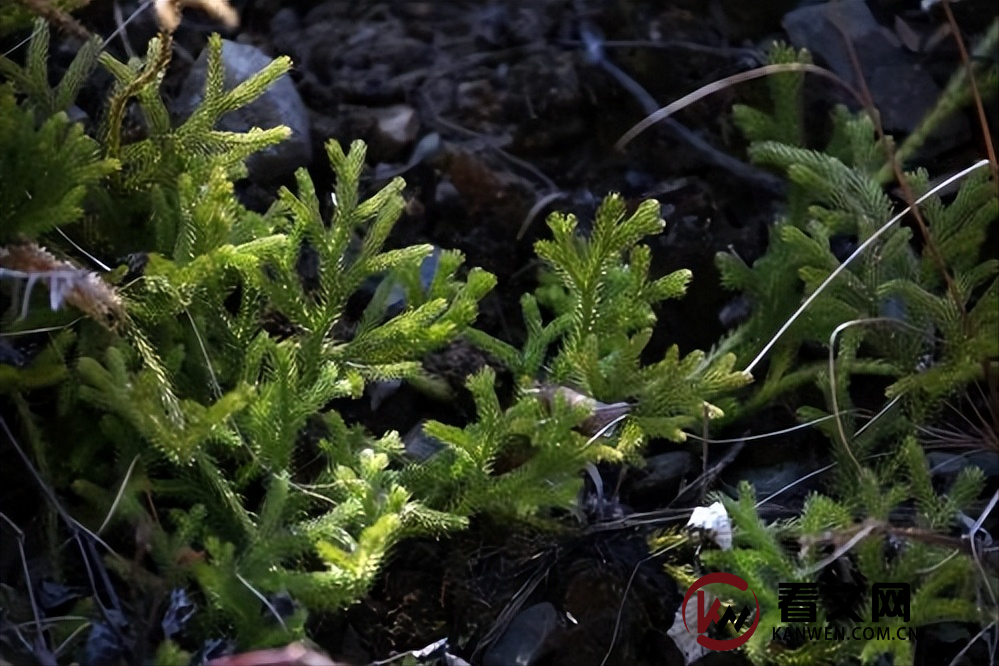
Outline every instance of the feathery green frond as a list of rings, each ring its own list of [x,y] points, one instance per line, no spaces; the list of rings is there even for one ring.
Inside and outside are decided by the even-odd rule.
[[[35,116],[25,105],[17,105],[12,85],[0,85],[0,143],[4,148],[4,155],[0,165],[0,245],[22,238],[35,238],[58,226],[76,222],[83,214],[83,205],[89,190],[119,167],[115,160],[101,159],[99,144],[84,134],[81,124],[70,122],[65,114],[60,112],[45,118],[40,124],[36,124]]]
[[[255,100],[275,81],[290,69],[290,59],[281,56],[252,77],[230,90],[224,91],[221,60],[222,38],[216,34],[209,39],[206,84],[201,102],[185,122],[175,128],[171,126],[166,108],[158,92],[161,79],[170,58],[170,43],[159,38],[150,41],[145,58],[122,64],[107,53],[100,54],[101,64],[114,76],[116,83],[104,129],[109,156],[119,158],[124,165],[124,176],[121,186],[127,190],[147,188],[155,184],[169,184],[186,171],[207,171],[218,165],[231,177],[242,172],[244,160],[251,155],[288,137],[291,131],[284,126],[267,129],[254,128],[246,133],[225,132],[213,129],[220,117]],[[149,137],[122,146],[121,136],[126,103],[133,97],[137,99],[147,121]]]
[[[50,29],[44,19],[36,19],[29,45],[25,65],[21,67],[5,56],[0,54],[0,74],[10,80],[19,91],[26,96],[25,106],[33,111],[38,122],[62,112],[67,112],[74,103],[81,87],[97,65],[102,41],[95,36],[85,42],[79,49],[58,84],[54,88],[49,85],[48,69]]]

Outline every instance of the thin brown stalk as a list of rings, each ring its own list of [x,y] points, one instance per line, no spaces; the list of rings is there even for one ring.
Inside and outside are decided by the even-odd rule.
[[[945,282],[948,293],[958,308],[961,315],[965,333],[971,334],[971,325],[969,317],[955,282],[949,272],[936,244],[932,240],[928,227],[918,207],[916,198],[896,156],[892,142],[887,139],[853,44],[840,21],[840,17],[835,12],[831,14],[832,22],[841,36],[850,59],[861,92],[863,105],[875,128],[876,134],[884,147],[893,172],[902,192],[904,200],[909,207],[928,251],[939,273]]]
[[[107,156],[118,158],[121,147],[121,129],[128,100],[139,93],[145,86],[157,76],[166,70],[172,55],[172,36],[170,32],[161,33],[161,42],[158,50],[155,54],[155,60],[147,61],[144,68],[134,79],[112,95],[109,103],[105,152]]]
[[[87,29],[68,13],[57,6],[50,0],[16,0],[34,15],[44,19],[65,33],[79,38],[85,41],[91,38],[91,34]],[[90,0],[84,0],[78,4],[81,7],[89,4]]]
[[[941,4],[955,40],[962,63],[966,71],[976,109],[977,115],[993,177],[993,185],[999,190],[999,163],[996,156],[995,148],[992,142],[990,129],[970,58],[960,30],[954,17],[948,0],[943,0]],[[999,385],[990,370],[991,361],[982,359],[983,377],[989,389],[993,432],[999,432]]]
[[[621,150],[636,137],[653,125],[669,117],[684,108],[701,99],[739,83],[782,73],[795,72],[804,72],[818,75],[833,81],[846,90],[863,105],[863,99],[853,87],[830,70],[809,63],[783,63],[769,65],[733,75],[710,83],[647,116],[624,134],[615,145],[615,149]]]
[[[991,135],[981,96],[978,89],[976,80],[968,52],[959,28],[954,17],[948,0],[942,0],[941,4],[951,28],[951,33],[954,37],[962,63],[966,71],[984,141],[993,176],[994,185],[999,189],[999,165],[991,139]]]

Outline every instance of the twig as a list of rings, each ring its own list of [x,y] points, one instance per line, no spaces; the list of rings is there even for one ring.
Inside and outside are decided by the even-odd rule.
[[[853,68],[855,77],[860,85],[861,99],[865,110],[874,125],[878,137],[887,152],[887,157],[906,202],[913,215],[925,244],[925,248],[929,253],[947,287],[947,291],[961,315],[965,331],[970,334],[971,322],[957,286],[929,232],[928,227],[917,205],[926,197],[921,197],[919,201],[914,201],[914,193],[896,157],[892,142],[888,140],[881,123],[855,49],[846,29],[842,24],[838,11],[842,11],[842,6],[835,6],[834,11],[830,15],[833,24],[841,35]]]
[[[122,42],[128,52],[130,48],[127,39],[127,35],[123,34],[128,25],[144,11],[151,6],[154,0],[144,0],[127,18],[120,22],[116,28],[102,43],[102,50],[107,48],[108,45],[117,35],[122,34]]]
[[[702,496],[707,489],[727,466],[732,463],[745,446],[744,442],[738,442],[728,450],[722,458],[716,463],[706,470],[678,493],[676,497],[667,504],[667,508],[671,507],[681,499],[687,495],[693,489],[697,488]]]
[[[929,545],[952,549],[976,556],[976,540],[968,536],[954,537],[933,530],[910,527],[896,527],[885,521],[871,518],[849,529],[830,532],[823,538],[810,538],[803,540],[806,548],[817,543],[829,541],[835,542],[848,535],[852,535],[846,542],[836,548],[834,552],[808,568],[805,573],[813,574],[829,565],[850,551],[859,543],[873,533],[879,535],[887,535],[901,539],[908,539]]]
[[[48,26],[43,22],[37,22],[32,32],[16,44],[12,46],[6,51],[2,53],[2,57],[7,57],[24,45],[30,42],[44,29],[48,29]]]
[[[101,526],[97,529],[96,533],[99,534],[105,529],[111,520],[119,504],[125,493],[126,488],[136,465],[141,456],[137,454],[133,459],[127,470],[124,478]]]
[[[502,635],[513,619],[548,572],[561,558],[556,550],[549,562],[543,564],[532,573],[528,580],[524,582],[504,608],[499,614],[488,632],[477,644],[470,659],[475,662],[477,656]]]
[[[122,44],[129,59],[136,58],[135,52],[131,45],[130,41],[127,34],[123,29],[125,24],[120,4],[117,0],[113,5],[113,13],[117,29],[114,33],[122,32]],[[136,11],[141,11],[141,8]],[[136,15],[133,12],[132,16]]]
[[[909,328],[918,332],[923,332],[916,327],[901,320],[888,317],[878,317],[869,319],[853,320],[839,324],[830,335],[828,358],[830,393],[830,397],[832,404],[832,410],[836,417],[837,432],[841,443],[851,460],[856,466],[859,472],[863,470],[857,458],[853,454],[845,433],[845,429],[842,421],[839,417],[840,412],[836,377],[835,356],[836,340],[840,333],[853,326],[881,323],[893,324]]]
[[[695,52],[722,58],[752,58],[758,62],[761,57],[761,53],[758,49],[734,47],[713,46],[682,40],[669,39],[661,41],[645,40],[603,40],[603,46],[610,48],[645,48],[661,50],[678,50]],[[586,42],[579,40],[563,40],[558,43],[570,46],[582,45]]]
[[[861,541],[876,530],[883,529],[883,524],[870,520],[865,522],[859,530],[845,543],[835,549],[833,553],[818,562],[806,571],[810,575],[825,568],[848,552]]]
[[[983,523],[995,508],[999,500],[999,491],[996,491],[992,496],[988,504],[970,530],[968,536],[970,542],[970,546],[973,558],[986,584],[985,586],[991,599],[994,608],[997,604],[997,600],[994,592],[988,582],[988,577],[981,563],[981,558],[977,551],[977,544],[976,535],[982,528]]]
[[[753,435],[748,435],[744,437],[725,439],[711,439],[705,440],[701,437],[690,433],[686,433],[686,437],[699,441],[706,441],[710,444],[718,444],[746,442],[754,440],[768,439],[774,437],[784,435],[799,430],[809,428],[824,421],[836,418],[837,414],[830,414],[825,416],[806,422],[775,431]],[[839,414],[861,413],[863,410],[856,409],[840,411]]]
[[[44,644],[44,636],[41,621],[42,614],[35,598],[34,587],[28,566],[24,546],[25,534],[6,514],[0,512],[0,516],[16,533],[18,547],[24,578],[25,585],[29,599],[36,631],[35,639],[32,651],[44,651],[43,655],[35,652],[34,656],[41,662],[48,662],[55,663],[55,658],[48,646]]]
[[[831,463],[801,477],[777,490],[755,504],[754,508],[758,509],[765,504],[801,483],[813,477],[824,473],[835,467],[838,463]]]
[[[729,172],[739,179],[750,183],[771,193],[779,195],[784,193],[784,185],[781,179],[731,156],[716,148],[674,118],[664,118],[666,128],[674,138],[688,145],[706,162]],[[582,35],[588,61],[600,67],[636,98],[645,113],[650,116],[655,114],[659,105],[651,95],[637,82],[607,58],[603,49],[604,43],[593,28],[584,26]]]
[[[804,63],[783,63],[768,65],[720,79],[704,86],[649,115],[623,135],[615,145],[616,150],[621,150],[635,138],[656,123],[669,117],[678,111],[703,98],[736,84],[781,73],[792,72],[803,72],[815,74],[832,80],[845,89],[856,99],[862,102],[862,98],[848,83],[832,72],[816,65]]]
[[[278,622],[286,633],[288,628],[281,615],[270,601],[260,592],[256,589],[240,574],[236,571],[235,576],[256,598],[260,600]]]
[[[520,227],[516,236],[516,240],[521,240],[526,232],[529,228],[537,215],[548,205],[560,199],[565,198],[565,194],[559,191],[555,191],[547,194],[538,198],[535,203],[529,211]]]
[[[64,32],[86,41],[92,36],[87,29],[68,13],[62,10],[50,0],[16,0],[34,15],[42,18],[47,22],[57,27]],[[88,4],[90,0],[86,0],[83,5]]]
[[[970,59],[959,28],[951,10],[949,0],[942,0],[941,4],[951,28],[952,33],[963,65],[967,73],[968,80],[977,112],[978,118],[993,176],[994,185],[999,189],[999,165],[991,139],[991,135],[987,118]]]
[[[775,498],[799,484],[813,477],[824,473],[836,467],[839,463],[833,462],[809,473],[782,487],[763,499],[758,501],[753,507],[757,509]],[[868,456],[865,460],[888,457],[890,453],[882,453],[871,456]]]
[[[106,272],[111,272],[112,268],[105,264],[74,241],[59,227],[55,227],[55,231],[59,234],[76,249]]]
[[[702,413],[702,476],[706,476],[708,467],[709,443],[709,408],[707,402],[704,403]]]
[[[636,576],[641,566],[651,560],[661,556],[670,549],[678,547],[678,543],[671,546],[652,553],[648,556],[640,560],[633,568],[625,588],[622,593],[621,599],[615,621],[614,627],[608,647],[602,660],[599,666],[605,666],[612,653],[618,637],[623,617],[625,603]]]
[[[420,101],[420,105],[427,113],[430,123],[464,136],[484,141],[486,147],[491,150],[510,163],[530,173],[543,183],[551,191],[559,190],[555,183],[545,174],[528,162],[514,156],[496,145],[496,138],[466,128],[454,122],[441,117],[437,112],[431,101],[422,91],[418,91],[417,95]]]
[[[956,666],[961,663],[963,663],[963,658],[970,648],[990,630],[995,628],[997,624],[995,620],[984,627],[973,637],[969,641],[964,648],[957,653],[949,664],[949,666]]]
[[[98,542],[111,554],[118,556],[100,537],[81,524],[64,509],[53,491],[41,477],[28,457],[17,442],[4,417],[0,416],[0,426],[31,475],[52,507],[69,528],[72,534],[71,539],[77,543],[97,604],[107,624],[121,645],[125,645],[125,640],[115,620],[109,613],[98,592],[94,572],[91,566],[91,560],[97,562],[102,584],[115,611],[121,616],[121,604],[112,586],[107,573],[93,544]],[[82,535],[89,537],[85,540]]]

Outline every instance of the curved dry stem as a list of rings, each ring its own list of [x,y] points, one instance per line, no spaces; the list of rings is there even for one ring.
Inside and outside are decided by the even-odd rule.
[[[993,621],[981,629],[976,635],[971,638],[962,650],[957,653],[949,664],[949,666],[955,666],[962,662],[964,656],[968,651],[978,640],[983,638],[988,631],[995,629],[997,622]],[[993,658],[995,650],[993,646]]]
[[[838,414],[846,414],[848,413],[859,414],[865,410],[853,409],[825,416],[779,430],[759,434],[736,438],[724,439],[716,439],[706,438],[690,433],[685,433],[688,438],[710,444],[725,444],[744,443],[749,441],[767,439],[787,434],[799,430],[806,429],[823,422],[837,417]]]
[[[883,407],[875,414],[860,428],[856,432],[855,436],[859,436],[868,428],[883,416],[894,406],[901,400],[901,396],[896,396]]]
[[[555,191],[538,198],[526,216],[516,236],[516,240],[521,240],[535,219],[541,211],[543,209],[550,204],[566,196],[562,191]]]
[[[281,615],[270,601],[247,580],[242,575],[237,572],[235,576],[257,599],[261,601],[268,610],[281,626],[286,633],[288,628]]]
[[[839,324],[830,335],[828,359],[830,391],[833,415],[836,421],[837,431],[842,445],[851,459],[857,465],[858,471],[862,469],[859,462],[853,454],[846,437],[844,425],[840,417],[842,413],[839,408],[837,391],[835,355],[836,340],[840,333],[854,326],[873,324],[891,324],[912,330],[918,333],[922,332],[919,328],[898,319],[887,317],[878,317],[874,318],[852,320]],[[873,423],[873,418],[865,427]],[[896,398],[890,404],[895,403]]]
[[[904,209],[898,214],[893,217],[854,250],[815,290],[787,320],[747,367],[744,372],[750,375],[755,367],[772,348],[780,338],[801,315],[818,297],[847,267],[854,260],[916,206],[954,182],[959,180],[981,167],[990,165],[988,160],[981,160],[953,175],[935,186]]]
[[[954,17],[948,0],[943,0],[941,3],[948,22],[964,68],[967,74],[968,81],[977,114],[977,119],[981,128],[988,157],[993,175],[994,185],[999,188],[999,165],[991,138],[991,134],[987,117],[977,83],[969,54],[961,34],[960,29]],[[995,23],[992,27],[994,37]]]
[[[125,476],[111,505],[104,520],[100,526],[96,531],[96,534],[100,535],[110,522],[120,503],[124,495],[126,488],[137,463],[140,459],[141,455],[136,455],[131,462],[126,472]]]
[[[615,145],[615,150],[621,150],[635,138],[653,125],[669,117],[678,111],[703,98],[736,84],[781,73],[794,72],[802,72],[815,74],[831,80],[846,90],[863,105],[863,99],[853,87],[830,70],[809,63],[785,63],[768,65],[730,76],[708,84],[649,115],[633,127],[620,138]]]
[[[977,549],[977,541],[976,537],[985,521],[995,508],[999,500],[999,489],[992,496],[988,504],[969,531],[968,536],[972,556],[981,575],[985,587],[991,600],[993,607],[999,605],[995,592],[989,582],[989,578],[983,566],[981,556]]]

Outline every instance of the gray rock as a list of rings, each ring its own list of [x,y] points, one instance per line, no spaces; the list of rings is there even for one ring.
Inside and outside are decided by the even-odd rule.
[[[85,124],[89,122],[90,118],[89,114],[81,108],[74,104],[67,109],[67,114],[70,121],[76,123],[81,123]]]
[[[757,499],[761,500],[779,492],[769,507],[776,509],[783,507],[790,510],[798,510],[807,494],[816,489],[819,483],[818,475],[803,481],[802,480],[821,466],[809,455],[803,455],[799,458],[784,460],[775,464],[747,467],[733,464],[722,473],[722,480],[727,487],[728,492],[735,496],[736,487],[740,481],[748,481],[755,489]]]
[[[375,121],[370,140],[374,149],[377,149],[384,160],[392,159],[398,155],[415,140],[419,129],[419,120],[414,108],[407,105],[400,104],[373,110]]]
[[[794,46],[805,48],[857,90],[860,84],[845,40],[850,40],[862,72],[886,130],[912,132],[936,102],[941,92],[929,73],[910,58],[892,31],[879,24],[864,1],[858,0],[805,6],[788,13],[782,23]],[[967,132],[966,123],[962,126],[948,125],[949,132]]]
[[[972,451],[961,454],[939,451],[928,452],[926,456],[931,475],[945,487],[949,487],[964,468],[974,466],[979,467],[987,478],[999,476],[999,457],[988,451],[983,450],[979,451]]]
[[[631,486],[631,494],[634,500],[645,501],[668,501],[674,498],[678,493],[683,479],[694,468],[694,458],[692,454],[686,451],[672,451],[649,457],[646,461],[646,466],[644,470],[637,470],[636,475],[640,478]]]
[[[420,282],[424,293],[429,289],[435,279],[442,252],[441,248],[434,246],[430,254],[423,259],[420,268]],[[387,299],[386,307],[388,316],[398,316],[406,306],[406,291],[399,283],[392,287]]]
[[[365,386],[365,392],[368,394],[372,411],[377,411],[384,401],[394,395],[401,387],[403,382],[399,379],[376,381]]]
[[[486,652],[483,659],[483,666],[530,666],[537,663],[544,655],[547,647],[551,646],[551,638],[562,626],[559,613],[551,603],[545,602],[530,607],[520,612],[511,622],[501,637]]]
[[[284,7],[275,13],[269,24],[269,33],[276,49],[281,53],[286,53],[290,55],[297,61],[299,60],[299,52],[302,27],[300,19],[296,10],[290,7]]]
[[[420,421],[409,430],[403,437],[403,441],[406,454],[412,459],[418,462],[424,462],[440,451],[446,446],[438,439],[427,434],[424,430],[424,425],[427,421]]]
[[[288,126],[292,132],[291,138],[248,157],[247,164],[250,178],[257,182],[269,182],[288,176],[311,161],[312,151],[308,112],[290,78],[286,74],[276,81],[264,94],[249,105],[226,114],[219,120],[216,129],[223,131],[245,132],[254,127],[266,129],[282,125]],[[223,40],[222,59],[224,74],[224,89],[229,90],[248,79],[269,64],[272,59],[255,46]],[[175,110],[185,119],[202,103],[206,78],[208,49],[202,52],[184,83]]]

